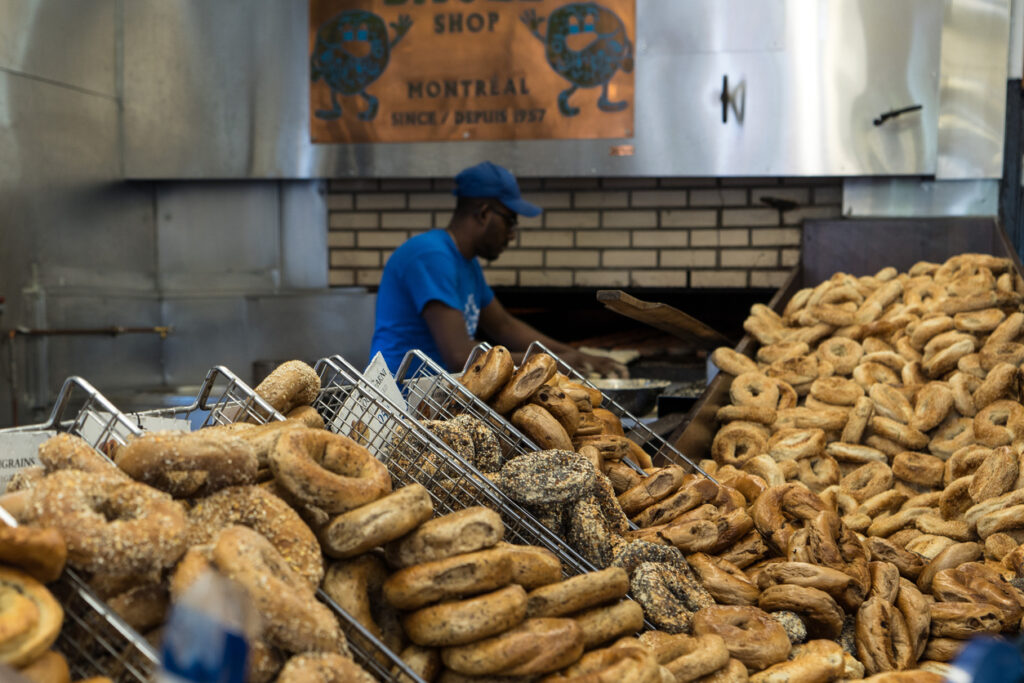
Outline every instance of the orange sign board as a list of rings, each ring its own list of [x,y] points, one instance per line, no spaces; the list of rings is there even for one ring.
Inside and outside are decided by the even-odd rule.
[[[632,138],[634,122],[635,0],[598,0],[594,2],[567,2],[563,0],[310,0],[310,130],[313,143],[354,143],[531,139]]]

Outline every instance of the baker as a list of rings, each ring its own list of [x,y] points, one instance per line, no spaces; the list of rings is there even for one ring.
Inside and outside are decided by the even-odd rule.
[[[371,357],[380,351],[392,372],[397,371],[406,352],[417,348],[448,370],[461,370],[474,345],[478,328],[496,343],[508,347],[517,363],[531,342],[539,341],[580,372],[596,372],[605,376],[627,377],[626,367],[606,357],[584,353],[550,337],[507,312],[485,281],[478,257],[491,261],[497,259],[514,237],[519,215],[535,217],[543,210],[523,199],[515,177],[506,169],[490,162],[483,162],[460,172],[455,179],[456,207],[447,228],[430,230],[406,241],[387,260],[379,286]]]

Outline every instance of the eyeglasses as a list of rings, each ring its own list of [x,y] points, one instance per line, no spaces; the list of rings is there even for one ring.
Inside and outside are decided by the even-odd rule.
[[[514,213],[504,211],[492,205],[490,208],[495,213],[499,215],[505,222],[507,227],[511,229],[516,227],[518,223],[518,215]]]

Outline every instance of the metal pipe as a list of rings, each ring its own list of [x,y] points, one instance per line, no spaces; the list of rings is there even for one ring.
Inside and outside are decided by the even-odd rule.
[[[67,336],[109,336],[114,337],[124,334],[158,334],[161,339],[166,339],[167,335],[173,331],[172,326],[134,327],[112,326],[104,328],[31,328],[21,326],[6,330],[3,334],[7,341],[10,367],[9,386],[13,426],[19,424],[16,376],[17,372],[15,356],[14,341],[17,336],[32,337]]]
[[[16,376],[16,369],[14,343],[14,339],[15,335],[13,329],[7,334],[9,355],[9,376],[10,394],[12,414],[12,423],[15,427],[19,424],[18,417],[17,391]]]
[[[18,335],[25,336],[74,336],[79,335],[88,336],[92,335],[107,336],[117,336],[123,334],[150,333],[160,335],[161,339],[165,339],[174,329],[170,326],[136,327],[111,326],[106,328],[63,328],[35,329],[24,327],[19,327],[8,330],[7,334],[10,340]]]

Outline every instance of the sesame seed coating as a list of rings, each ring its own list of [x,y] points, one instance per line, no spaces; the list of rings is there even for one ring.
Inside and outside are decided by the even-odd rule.
[[[596,476],[593,466],[587,458],[571,451],[553,449],[524,454],[509,460],[501,470],[501,485],[506,494],[518,502],[527,504],[542,503],[562,503],[577,500],[590,493],[594,485]]]
[[[320,379],[315,370],[307,364],[298,360],[292,360],[281,364],[270,373],[255,389],[255,393],[266,401],[277,411],[286,413],[296,406],[309,405],[315,400],[320,390]]]
[[[612,557],[613,543],[621,538],[606,522],[599,505],[590,497],[576,502],[569,517],[567,540],[581,555],[597,567],[608,567]]]
[[[805,642],[807,638],[807,629],[802,619],[796,613],[786,610],[769,612],[769,616],[773,618],[782,625],[791,643],[795,645]]]
[[[673,546],[650,542],[640,539],[628,541],[622,541],[613,548],[613,559],[610,565],[624,568],[631,575],[642,562],[653,562],[673,564],[681,564],[685,562],[685,558],[680,550]]]
[[[170,566],[179,558],[186,548],[187,519],[184,508],[167,494],[141,483],[117,476],[72,470],[62,470],[49,475],[32,488],[28,514],[31,523],[56,528],[63,534],[68,547],[68,563],[76,568],[92,572],[112,572],[122,574],[145,572]]]
[[[295,569],[311,586],[318,586],[324,575],[324,565],[320,546],[314,534],[293,509],[285,502],[261,486],[240,486],[225,489],[197,501],[189,513],[190,530],[189,535],[189,545],[210,543],[222,529],[232,525],[241,525],[252,528],[267,537],[289,565]]]
[[[637,566],[631,577],[631,595],[641,604],[648,619],[660,629],[672,633],[690,633],[693,614],[701,608],[715,605],[714,601],[694,575],[685,562],[679,565],[651,562],[644,562]]]
[[[462,414],[450,421],[460,426],[470,435],[473,443],[474,454],[471,463],[482,472],[496,472],[500,470],[503,464],[504,460],[498,440],[491,429],[481,421],[469,414]]]

